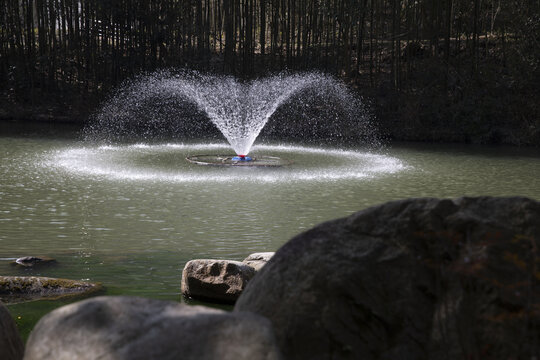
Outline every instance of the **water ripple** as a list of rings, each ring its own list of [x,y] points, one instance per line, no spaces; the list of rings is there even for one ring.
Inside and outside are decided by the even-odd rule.
[[[386,155],[360,151],[321,148],[291,145],[258,145],[253,148],[253,153],[262,153],[293,160],[293,165],[277,169],[231,168],[200,166],[187,163],[184,158],[194,152],[202,151],[209,152],[230,152],[230,148],[223,144],[211,143],[213,144],[169,144],[153,145],[149,144],[93,146],[83,146],[56,151],[43,164],[47,166],[56,167],[73,174],[102,177],[117,180],[183,182],[255,182],[272,183],[294,181],[335,181],[347,179],[371,179],[399,172],[408,167],[399,159]]]

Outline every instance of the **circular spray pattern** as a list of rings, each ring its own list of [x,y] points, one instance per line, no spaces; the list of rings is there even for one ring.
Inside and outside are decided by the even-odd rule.
[[[228,166],[200,166],[184,160],[203,151],[215,157],[231,151],[227,144],[163,144],[157,145],[139,144],[132,145],[98,146],[83,146],[56,151],[46,162],[46,166],[54,166],[78,176],[94,176],[112,180],[133,181],[163,181],[181,183],[210,182],[267,182],[336,181],[350,179],[372,179],[402,171],[408,167],[400,160],[390,156],[357,150],[344,150],[288,145],[256,145],[250,154],[253,158],[269,158],[273,157],[287,159],[292,163],[287,166],[276,167]]]

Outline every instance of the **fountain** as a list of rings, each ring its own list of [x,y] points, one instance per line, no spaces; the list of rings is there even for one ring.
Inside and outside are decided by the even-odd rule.
[[[128,80],[113,93],[85,130],[85,138],[91,146],[64,151],[54,158],[55,163],[70,171],[121,179],[144,180],[161,180],[177,182],[207,181],[224,182],[253,180],[265,182],[372,178],[377,174],[393,173],[403,168],[398,159],[359,150],[359,146],[375,148],[379,145],[376,134],[362,100],[352,94],[344,84],[331,76],[316,72],[306,73],[281,73],[269,77],[242,82],[233,77],[202,74],[194,71],[162,71]],[[225,172],[228,167],[250,169],[254,171]],[[214,141],[223,137],[227,140],[228,145]],[[263,169],[269,167],[276,169],[271,173]],[[256,139],[262,139],[262,144],[254,144]],[[196,169],[193,165],[210,165]],[[183,164],[177,160],[181,157],[187,163]],[[353,146],[346,150],[347,142]]]
[[[317,116],[321,117],[318,125],[323,132],[325,126],[329,137],[343,137],[343,130],[331,125],[337,119],[348,122],[345,127],[350,128],[352,122],[356,123],[353,129],[356,135],[370,133],[370,142],[374,141],[373,132],[360,101],[352,95],[343,84],[330,76],[319,73],[309,73],[293,74],[282,73],[266,78],[243,82],[229,76],[204,75],[193,71],[184,71],[179,73],[159,72],[129,81],[120,87],[97,115],[95,120],[86,130],[87,138],[93,140],[116,140],[122,136],[135,135],[138,131],[147,139],[155,138],[156,130],[171,134],[180,133],[186,135],[187,129],[179,129],[179,124],[185,125],[190,122],[200,125],[206,115],[227,140],[235,152],[235,156],[218,154],[208,155],[191,155],[186,158],[189,162],[202,165],[241,166],[284,166],[292,162],[273,156],[262,155],[255,157],[249,155],[254,142],[277,109],[284,106],[289,108],[288,120],[297,121],[299,113],[304,115],[311,108],[316,108],[330,99],[329,103],[324,105],[327,109],[336,108],[344,115],[340,117],[336,112],[332,113],[330,119],[321,118],[329,114],[311,114],[306,124],[308,128]],[[176,115],[191,113],[192,120],[174,119]],[[205,132],[196,126],[189,134]],[[174,106],[178,109],[165,110]]]

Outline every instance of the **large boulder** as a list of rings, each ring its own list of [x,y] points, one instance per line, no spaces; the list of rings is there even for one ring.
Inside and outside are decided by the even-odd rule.
[[[0,359],[5,360],[19,360],[23,358],[24,347],[15,323],[6,307],[0,302]]]
[[[414,199],[392,202],[364,210],[349,217],[322,224],[294,238],[283,246],[250,283],[236,304],[235,311],[251,311],[271,319],[283,356],[292,359],[432,359],[488,358],[493,359],[532,359],[540,353],[540,203],[526,198],[484,198],[428,199]]]
[[[40,320],[31,333],[26,346],[25,360],[51,359],[60,360],[83,360],[98,359],[102,360],[191,359],[203,360],[208,359],[253,359],[269,360],[280,359],[272,329],[268,320],[251,313],[232,313],[200,306],[190,306],[173,302],[125,296],[111,297],[102,296],[71,304],[52,311]]]
[[[182,294],[189,298],[218,302],[229,303],[234,303],[255,274],[255,270],[251,267],[241,262],[228,260],[196,259],[188,262],[183,269],[181,287]]]
[[[56,278],[28,276],[0,276],[0,300],[9,303],[13,303],[43,299],[55,299],[68,296],[80,296],[93,294],[103,289],[102,284],[75,280]]]
[[[255,253],[251,254],[242,261],[243,263],[252,267],[256,270],[254,271],[259,271],[272,257],[275,253],[276,252],[258,252],[260,253]]]

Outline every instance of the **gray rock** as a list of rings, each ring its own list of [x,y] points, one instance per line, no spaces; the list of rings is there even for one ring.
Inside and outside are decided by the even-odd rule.
[[[540,253],[540,203],[526,198],[485,198],[429,199],[413,199],[388,203],[361,211],[349,217],[322,224],[294,238],[284,245],[250,283],[236,304],[235,311],[250,311],[265,316],[272,322],[280,348],[285,358],[296,359],[452,359],[475,358],[504,359],[514,358],[532,359],[540,353]]]
[[[34,267],[38,266],[55,264],[56,260],[52,258],[44,256],[37,257],[35,256],[24,256],[26,257],[21,257],[16,259],[12,264],[24,267]]]
[[[259,271],[272,257],[275,253],[276,252],[262,252],[260,253],[255,253],[251,254],[242,261],[244,263],[252,267],[257,271]]]
[[[51,359],[60,360],[83,360],[98,359],[102,360],[191,359],[203,360],[208,359],[253,359],[269,360],[280,359],[272,329],[268,320],[251,313],[232,313],[200,306],[190,306],[172,302],[133,297],[120,296],[116,297],[102,296],[71,304],[52,311],[40,320],[31,333],[26,346],[25,360]]]
[[[23,358],[24,347],[15,323],[6,307],[0,302],[0,359],[5,360],[19,360]]]
[[[187,262],[183,270],[182,277],[181,290],[183,295],[190,298],[219,302],[230,303],[234,303],[255,274],[255,270],[251,267],[241,262],[226,260],[198,259]]]
[[[27,276],[0,276],[0,300],[6,303],[13,303],[44,299],[55,299],[68,296],[79,296],[93,294],[103,289],[102,284],[74,280],[55,278]]]

